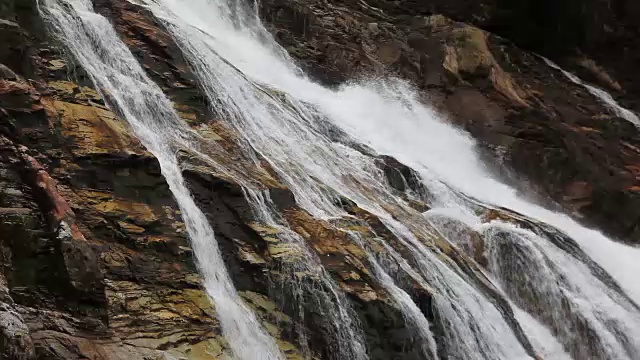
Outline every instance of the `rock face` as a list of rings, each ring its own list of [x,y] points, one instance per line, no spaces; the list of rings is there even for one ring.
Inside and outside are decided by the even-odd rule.
[[[4,45],[1,50],[0,107],[0,244],[2,250],[0,349],[2,359],[58,359],[207,358],[225,351],[208,296],[203,292],[177,207],[153,157],[142,147],[126,124],[108,109],[97,92],[89,87],[84,75],[63,59],[55,43],[45,37],[34,2],[0,2],[0,37]]]
[[[33,0],[0,0],[0,301],[0,358],[14,359],[223,359],[230,354],[212,303],[204,290],[179,210],[153,156],[140,143],[126,122],[114,114],[83,72],[61,53],[58,41],[48,37]],[[587,1],[589,10],[558,7],[557,20],[576,17],[582,27],[577,37],[558,37],[547,47],[529,32],[515,29],[529,3],[498,1],[364,2],[346,1],[325,3],[302,0],[269,0],[261,2],[264,16],[277,39],[319,80],[334,85],[361,75],[393,73],[412,82],[439,109],[481,141],[482,150],[501,175],[527,178],[541,201],[551,200],[628,242],[640,243],[640,141],[637,130],[594,100],[584,88],[570,82],[529,50],[558,56],[633,106],[632,95],[640,93],[626,65],[598,55],[606,45],[616,49],[636,32],[630,15],[639,8],[621,0],[608,20],[584,18],[598,8],[597,1]],[[358,232],[365,243],[380,252],[378,237],[402,251],[397,240],[378,218],[346,201],[342,206],[353,217],[335,220],[339,225],[316,219],[297,206],[291,192],[279,182],[273,171],[255,168],[242,155],[232,130],[214,117],[176,43],[146,10],[125,0],[93,0],[97,12],[111,19],[117,32],[172,101],[181,117],[206,139],[216,143],[220,163],[239,169],[271,196],[285,223],[306,242],[337,287],[344,292],[361,327],[372,359],[424,359],[414,335],[388,292],[371,272],[371,259],[336,227]],[[321,300],[305,295],[303,307],[293,306],[290,297],[299,296],[289,283],[311,289],[325,286],[312,271],[283,272],[307,250],[282,240],[281,230],[261,221],[246,199],[241,184],[204,166],[193,153],[181,153],[185,179],[210,221],[236,287],[289,359],[331,357]],[[438,238],[423,239],[449,256],[493,298],[518,336],[524,338],[503,297],[483,278],[472,259],[483,265],[482,240],[469,244],[466,256]],[[401,197],[407,190],[423,191],[411,170],[393,158],[380,157],[380,169]],[[402,285],[430,322],[438,317],[432,306],[431,289],[407,276]],[[418,200],[411,204],[419,213],[429,208]],[[612,26],[613,33],[596,29],[602,24]],[[443,337],[443,329],[434,329],[435,337]],[[523,339],[527,351],[533,355],[533,348]],[[561,52],[567,46],[581,51]]]
[[[639,59],[638,46],[638,39],[640,7],[637,2],[626,0],[597,1],[593,0],[579,1],[523,1],[497,1],[491,18],[487,21],[477,23],[482,27],[512,40],[525,48],[556,58],[585,78],[615,93],[628,106],[638,110],[638,74],[634,69]],[[589,60],[585,61],[585,56],[600,64],[615,81],[611,83]]]
[[[56,40],[47,36],[33,3],[3,2],[0,34],[12,48],[0,54],[0,204],[0,238],[2,271],[0,280],[0,350],[6,359],[220,359],[230,355],[213,306],[203,289],[179,210],[159,169],[158,161],[139,143],[128,124],[111,111],[83,72],[59,52]],[[171,99],[180,115],[204,137],[218,142],[226,163],[239,162],[243,171],[259,179],[288,219],[313,247],[340,288],[354,301],[355,316],[369,329],[365,335],[374,359],[420,359],[420,354],[402,316],[366,268],[367,257],[343,236],[338,244],[328,224],[314,219],[296,206],[292,194],[269,174],[254,170],[242,161],[232,132],[213,118],[175,44],[146,11],[125,1],[95,1],[95,10],[113,19],[116,30]],[[278,231],[258,221],[238,185],[200,165],[198,159],[184,153],[185,178],[210,220],[239,294],[255,312],[288,358],[329,357],[326,321],[311,298],[306,308],[287,307],[295,289],[286,284],[291,280],[278,272],[300,256],[300,248],[278,241]],[[311,274],[297,273],[301,286],[322,286]],[[302,342],[296,333],[307,332],[308,341]],[[428,303],[428,290],[422,289],[422,298]]]
[[[600,103],[582,87],[573,83],[548,65],[531,50],[548,54],[577,71],[600,86],[614,92],[624,104],[638,110],[628,98],[637,98],[636,81],[627,80],[637,71],[623,70],[621,63],[599,60],[602,53],[620,55],[631,48],[609,40],[628,35],[633,27],[622,24],[606,24],[587,17],[600,12],[594,10],[603,2],[585,1],[588,5],[579,9],[571,2],[493,1],[431,1],[426,3],[373,1],[366,6],[359,2],[340,1],[329,4],[300,0],[272,0],[263,2],[263,15],[279,42],[317,79],[328,84],[335,84],[364,75],[394,74],[410,81],[437,108],[479,140],[481,146],[504,176],[527,179],[539,201],[557,203],[589,224],[594,225],[625,241],[636,243],[640,242],[637,164],[640,160],[638,130]],[[541,32],[530,31],[534,25],[528,14],[551,14],[548,20],[559,27],[550,26]],[[577,22],[581,24],[577,31],[560,31]],[[611,25],[612,33],[603,33],[596,27]],[[591,47],[597,43],[613,47],[605,51]],[[555,35],[576,33],[581,39]],[[482,28],[498,31],[499,36]]]

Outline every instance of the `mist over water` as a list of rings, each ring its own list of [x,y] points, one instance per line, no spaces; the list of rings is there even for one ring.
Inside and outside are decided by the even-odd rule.
[[[239,135],[244,156],[259,167],[258,157],[266,160],[284,184],[294,193],[297,204],[317,219],[326,220],[337,231],[346,232],[366,253],[374,275],[415,333],[425,359],[527,359],[539,354],[550,359],[638,359],[640,352],[640,283],[634,277],[640,273],[640,250],[614,242],[597,231],[588,229],[568,217],[524,200],[515,190],[492,177],[478,158],[475,141],[418,100],[413,88],[400,80],[380,79],[329,89],[309,80],[263,27],[254,11],[238,2],[215,0],[138,0],[160,20],[178,43],[215,111]],[[326,315],[324,330],[334,359],[368,359],[368,352],[361,327],[348,301],[304,240],[279,216],[269,197],[259,192],[240,170],[216,161],[210,146],[178,118],[159,88],[151,82],[105,19],[92,12],[89,0],[41,0],[44,11],[72,53],[156,157],[182,211],[206,285],[221,318],[224,333],[237,359],[280,359],[282,355],[234,290],[205,216],[197,207],[183,180],[175,152],[186,148],[245,187],[245,194],[260,222],[278,230],[280,241],[301,250],[301,261],[289,264],[291,275],[300,270],[315,274],[320,292],[312,296]],[[334,220],[351,218],[339,204],[345,198],[378,217],[405,251],[401,252],[384,241],[385,259],[373,251],[371,244]],[[388,183],[378,165],[377,154],[392,156],[416,171],[427,191],[416,195],[428,200],[431,209],[423,213],[411,207]],[[437,324],[432,325],[397,279],[404,276],[432,291]],[[438,238],[462,251],[472,248],[476,234],[483,238],[485,266],[455,263],[438,245]],[[532,219],[527,229],[498,219],[488,222],[480,216],[479,208],[505,208]],[[311,292],[292,278],[289,291]],[[137,95],[130,92],[131,88],[141,89]]]

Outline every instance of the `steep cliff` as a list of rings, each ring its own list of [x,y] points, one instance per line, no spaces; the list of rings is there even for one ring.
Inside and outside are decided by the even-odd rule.
[[[221,359],[232,354],[194,258],[180,210],[155,158],[139,141],[130,125],[109,104],[109,94],[102,94],[46,26],[35,1],[0,0],[0,287],[0,357],[8,359]],[[546,204],[554,203],[627,242],[640,243],[640,138],[637,129],[532,52],[539,52],[564,62],[601,86],[611,89],[628,106],[637,109],[633,99],[639,92],[629,64],[606,58],[616,51],[634,52],[633,5],[627,11],[614,6],[609,20],[586,18],[597,11],[596,2],[580,9],[501,2],[449,1],[417,2],[268,0],[260,2],[262,16],[278,41],[317,80],[335,87],[353,77],[397,75],[408,80],[445,116],[480,140],[483,153],[499,175],[522,185],[523,192]],[[182,148],[179,157],[187,185],[212,225],[225,262],[239,294],[256,315],[288,359],[331,358],[339,344],[331,343],[337,330],[327,325],[325,308],[340,299],[324,296],[333,282],[349,304],[372,359],[425,359],[425,352],[416,333],[375,268],[370,252],[381,258],[408,250],[384,221],[345,198],[339,202],[346,216],[331,220],[314,218],[298,204],[292,192],[265,159],[249,159],[240,147],[239,134],[211,110],[212,106],[177,44],[163,24],[144,8],[124,0],[93,0],[95,11],[111,20],[117,32],[153,80],[174,104],[176,113],[215,151],[217,162],[270,195],[283,223],[309,246],[321,270],[293,266],[307,256],[299,245],[286,242],[284,231],[259,216],[249,202],[243,181],[205,163],[198,154]],[[443,263],[452,264],[489,299],[529,356],[538,356],[517,321],[503,291],[494,286],[480,267],[487,264],[484,239],[472,229],[465,229],[473,241],[458,249],[444,240],[441,229],[416,227],[419,241],[440,252]],[[373,159],[397,196],[412,205],[397,217],[416,216],[430,207],[414,171],[394,159],[357,149]],[[434,289],[406,274],[399,274],[401,287],[431,324],[446,316],[434,309]],[[479,203],[474,205],[486,223],[498,219],[562,238],[539,224],[507,210],[496,210]],[[524,13],[548,13],[552,7],[558,28],[532,36],[536,29]],[[447,331],[443,324],[432,326],[440,358],[454,357],[456,349],[443,346]],[[573,36],[554,36],[551,44],[540,39],[564,33],[566,19],[574,19],[584,30]],[[584,355],[581,340],[571,338],[566,346],[574,357]],[[593,329],[577,316],[582,332],[572,336],[593,337]],[[536,309],[537,294],[532,291],[520,305]],[[589,263],[601,280],[613,283],[597,265]],[[597,26],[613,26],[612,34],[598,30]],[[596,341],[590,351],[604,351]],[[572,240],[557,241],[571,248]],[[349,234],[363,242],[356,246]],[[522,289],[505,289],[510,295]]]
[[[47,35],[34,3],[10,2],[4,7],[1,34],[11,47],[3,54],[0,84],[2,159],[0,213],[3,274],[2,357],[9,359],[119,359],[166,358],[217,359],[229,351],[216,320],[215,311],[202,287],[177,206],[159,170],[158,163],[135,137],[127,124],[107,108],[83,71],[61,52],[58,43]],[[296,256],[296,249],[278,242],[277,231],[257,222],[239,186],[212,173],[185,154],[185,176],[211,222],[239,293],[269,326],[271,334],[281,339],[280,348],[291,358],[298,358],[301,352],[288,341],[296,338],[292,317],[277,310],[276,302],[290,304],[291,289],[280,288],[277,279],[283,261]],[[366,261],[361,250],[337,243],[322,221],[312,219],[293,204],[292,195],[268,174],[258,174],[269,187],[276,203],[282,206],[291,222],[299,225],[342,288],[361,304],[356,309],[368,330],[366,335],[380,358],[411,358],[412,335],[406,331],[401,314],[389,304],[360,261]],[[228,148],[226,162],[238,161],[232,133],[212,117],[177,47],[146,11],[125,1],[96,1],[96,9],[112,18],[122,38],[133,48],[150,74],[174,101],[179,114],[201,133]],[[309,299],[309,308],[304,309],[304,326],[311,333],[310,348],[321,356],[328,346],[321,334],[323,319]],[[312,286],[314,279],[298,275]],[[302,316],[293,308],[290,316]]]

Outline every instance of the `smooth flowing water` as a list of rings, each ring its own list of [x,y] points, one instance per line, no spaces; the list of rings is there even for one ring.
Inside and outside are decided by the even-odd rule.
[[[379,153],[392,155],[419,172],[432,195],[433,205],[455,210],[479,221],[472,208],[457,192],[466,194],[486,203],[513,209],[557,228],[573,239],[601,265],[597,265],[581,252],[573,253],[541,235],[506,224],[491,225],[490,230],[474,227],[483,234],[486,242],[489,274],[511,299],[547,327],[573,356],[579,358],[592,353],[596,357],[617,359],[634,358],[640,349],[637,341],[639,318],[636,304],[607,276],[601,276],[602,265],[637,302],[638,285],[630,279],[628,265],[637,268],[633,263],[616,263],[620,255],[638,250],[614,243],[597,232],[584,228],[566,216],[554,213],[522,200],[514,190],[490,177],[475,154],[474,143],[469,137],[441,122],[431,110],[418,102],[407,85],[396,80],[346,86],[335,92],[309,81],[278,46],[260,24],[255,14],[240,5],[209,1],[157,0],[145,2],[158,18],[162,19],[185,53],[215,108],[245,140],[245,152],[256,152],[266,159],[296,196],[297,202],[315,217],[329,219],[346,215],[335,203],[343,196],[378,216],[412,254],[412,261],[418,266],[412,274],[436,290],[434,304],[443,323],[447,354],[452,358],[481,358],[514,359],[528,357],[528,341],[520,336],[521,329],[505,318],[504,311],[475,286],[475,281],[453,264],[442,260],[436,249],[426,246],[415,234],[427,238],[433,234],[423,223],[430,220],[417,214],[389,188],[371,156],[355,149],[354,143],[368,145]],[[448,233],[446,227],[439,232],[455,244],[461,235]],[[379,279],[389,280],[387,271],[374,261],[380,270]],[[529,276],[514,277],[510,275],[528,272],[539,268]],[[397,303],[402,303],[402,294],[395,291]],[[549,332],[533,331],[532,338]],[[406,308],[404,314],[411,316],[411,308]],[[218,21],[207,21],[213,15]],[[386,289],[394,294],[392,285]]]
[[[235,356],[242,359],[282,359],[281,355],[272,338],[264,332],[256,317],[241,301],[227,272],[212,229],[205,215],[196,205],[183,179],[176,152],[181,149],[198,148],[196,136],[175,112],[171,103],[156,84],[150,80],[130,51],[120,39],[107,19],[95,13],[90,0],[40,0],[39,6],[42,13],[76,60],[91,78],[97,88],[120,115],[127,120],[141,141],[158,160],[163,174],[180,208],[204,282],[205,288],[213,301],[226,338]]]
[[[344,295],[337,287],[315,254],[300,235],[287,227],[286,221],[279,216],[271,199],[268,192],[258,192],[245,185],[246,197],[253,208],[257,222],[276,230],[275,236],[279,239],[284,249],[294,255],[285,260],[282,268],[286,273],[286,277],[280,281],[281,287],[285,289],[290,298],[285,301],[301,304],[305,302],[305,295],[309,298],[313,307],[320,310],[325,318],[322,325],[326,340],[327,352],[337,359],[347,358],[357,360],[367,358],[366,345],[353,311],[350,307]],[[305,356],[309,358],[312,356],[304,329],[299,329],[300,341]],[[300,308],[298,321],[304,321],[305,308]],[[307,281],[301,280],[299,274],[305,274]],[[311,284],[306,283],[312,278]]]
[[[437,120],[433,113],[424,106],[416,106],[418,114],[411,107],[413,98],[387,99],[385,94],[370,86],[357,86],[341,92],[332,91],[311,82],[302,75],[248,11],[228,4],[199,0],[186,2],[171,0],[146,1],[156,17],[162,20],[184,52],[215,108],[245,140],[245,152],[256,152],[267,161],[294,194],[299,205],[319,219],[331,219],[347,215],[337,204],[341,197],[346,197],[382,219],[403,244],[412,249],[414,261],[419,264],[419,272],[424,281],[437,290],[435,305],[442,320],[446,341],[446,351],[450,358],[467,358],[520,359],[529,357],[527,338],[522,338],[517,324],[506,319],[491,298],[473,286],[463,271],[439,259],[438,255],[412,234],[417,231],[427,238],[432,236],[422,215],[411,208],[390,189],[374,158],[353,148],[349,138],[332,128],[345,125],[350,117],[375,118],[379,121],[402,117],[418,121],[423,117],[432,125],[434,131],[449,137],[447,146],[456,147],[455,142],[471,142],[467,138]],[[389,92],[410,94],[410,90],[401,84],[392,84]],[[404,302],[402,294],[391,287],[386,287],[399,304]],[[401,217],[406,224],[411,223],[411,231],[394,220],[394,216]],[[411,316],[411,307],[401,307],[407,316]],[[372,99],[358,99],[359,92],[366,94]],[[429,336],[425,336],[427,343],[424,348],[430,349]],[[208,21],[212,16],[220,21]],[[409,325],[421,325],[418,320]]]
[[[547,58],[541,57],[547,65],[561,72],[566,77],[574,83],[584,87],[602,103],[608,107],[614,114],[634,124],[635,126],[640,127],[640,118],[632,111],[621,106],[610,94],[603,90],[587,83],[575,75],[563,69],[558,65]]]
[[[258,168],[263,158],[295,196],[297,204],[314,216],[349,234],[366,253],[374,275],[415,332],[425,358],[472,359],[528,359],[538,354],[549,358],[638,359],[640,355],[640,286],[634,275],[640,273],[640,250],[617,243],[567,217],[523,200],[516,191],[493,178],[478,159],[473,139],[442,121],[437,114],[416,99],[415,93],[407,84],[394,80],[380,80],[328,89],[309,80],[262,26],[254,9],[245,7],[243,3],[207,0],[137,0],[149,8],[174,37],[194,71],[215,112],[240,136],[239,143],[246,157]],[[129,122],[146,146],[159,158],[164,174],[181,208],[209,292],[216,305],[227,338],[236,356],[242,359],[278,359],[280,354],[235,292],[214,241],[213,232],[184,184],[175,152],[187,148],[245,187],[246,196],[260,222],[278,230],[279,241],[300,251],[301,259],[289,265],[292,274],[299,270],[314,274],[320,287],[313,297],[326,316],[325,332],[334,359],[366,359],[368,354],[360,326],[345,298],[304,240],[281,219],[267,195],[256,190],[240,169],[215,161],[208,144],[179,119],[160,90],[150,81],[105,19],[93,13],[88,0],[42,0],[45,13],[79,62],[110,101]],[[379,165],[377,154],[391,155],[416,171],[427,191],[413,196],[428,200],[431,209],[423,214],[414,208],[388,182]],[[377,217],[398,242],[393,246],[379,238],[385,256],[372,251],[369,241],[341,226],[337,220],[351,217],[340,205],[346,198]],[[404,276],[432,292],[434,321],[431,325],[398,279]],[[495,206],[510,209],[525,216],[510,213],[516,224],[503,220],[486,221],[481,215]],[[472,262],[475,236],[484,242],[484,267]],[[456,263],[444,249],[450,245],[469,253],[469,259]]]

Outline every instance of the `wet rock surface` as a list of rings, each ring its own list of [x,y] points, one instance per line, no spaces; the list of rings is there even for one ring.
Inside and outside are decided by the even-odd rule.
[[[633,124],[617,116],[581,86],[574,84],[559,72],[549,67],[534,51],[539,51],[565,64],[577,61],[594,74],[585,78],[606,89],[617,87],[631,98],[637,97],[635,89],[616,74],[619,64],[605,61],[598,63],[587,55],[574,55],[580,44],[593,45],[588,41],[579,43],[560,35],[547,43],[548,31],[557,35],[558,27],[538,34],[534,32],[512,33],[506,30],[520,26],[516,19],[529,13],[517,11],[512,19],[509,8],[526,3],[545,11],[552,4],[521,1],[510,4],[499,2],[432,2],[421,4],[412,2],[392,3],[384,1],[362,2],[340,1],[329,4],[297,0],[271,0],[263,3],[263,16],[277,39],[308,72],[324,83],[336,85],[348,80],[374,75],[400,76],[422,91],[423,97],[451,121],[470,132],[479,142],[480,150],[505,178],[526,179],[530,187],[522,191],[550,206],[549,201],[557,203],[580,219],[628,242],[637,243],[640,238],[637,226],[639,221],[636,166],[640,160],[638,131]],[[628,45],[610,45],[609,54],[623,54]],[[567,54],[554,51],[562,46],[575,52],[570,62]],[[499,36],[483,29],[496,29],[498,23],[511,27],[500,28]],[[539,48],[543,42],[554,48],[546,52]],[[545,20],[560,23],[564,13],[554,13],[560,18]],[[620,95],[619,99],[628,106],[635,106]],[[532,20],[523,20],[525,30]],[[593,12],[583,10],[578,17]],[[587,30],[580,27],[578,34]]]
[[[0,72],[0,157],[0,239],[3,269],[2,326],[3,356],[9,359],[136,359],[161,358],[216,359],[228,356],[229,350],[216,317],[215,308],[204,291],[179,210],[161,174],[157,161],[139,142],[125,121],[114,114],[83,72],[58,51],[56,40],[45,36],[42,23],[29,23],[36,8],[22,8],[24,12],[0,32],[21,47],[19,62],[9,59],[15,52],[8,53]],[[245,171],[264,186],[279,209],[292,215],[286,216],[319,255],[330,275],[354,303],[355,314],[369,329],[365,337],[373,359],[402,359],[412,352],[413,341],[401,315],[366,269],[364,255],[344,236],[297,208],[293,194],[263,169],[252,173],[234,141],[234,134],[212,116],[174,42],[146,11],[125,1],[95,1],[96,10],[112,19],[120,36],[131,47],[151,76],[168,93],[180,115],[206,138],[218,143],[226,162]],[[325,321],[311,293],[307,307],[301,310],[282,294],[296,289],[278,287],[291,279],[279,272],[283,265],[297,260],[296,246],[275,242],[273,232],[258,223],[240,187],[185,155],[183,173],[201,208],[206,212],[216,233],[216,238],[240,295],[257,314],[288,359],[301,358],[303,345],[312,357],[329,357]],[[297,331],[307,332],[309,340],[302,344]],[[300,277],[312,288],[317,279]]]
[[[0,87],[0,358],[16,359],[222,359],[230,354],[212,303],[203,287],[180,213],[156,161],[78,67],[62,55],[58,42],[47,36],[33,1],[0,0]],[[503,176],[525,176],[544,200],[550,199],[628,242],[638,242],[640,139],[632,125],[614,116],[582,87],[572,84],[536,56],[470,23],[490,30],[497,11],[483,2],[347,2],[321,3],[296,0],[271,0],[260,3],[277,39],[318,79],[333,86],[363,75],[395,74],[410,81],[441,111],[480,140],[482,149]],[[117,31],[152,78],[174,102],[177,112],[204,138],[214,143],[219,162],[269,193],[285,224],[303,240],[308,249],[281,240],[276,229],[260,222],[239,184],[221,172],[215,172],[186,149],[180,157],[186,182],[216,231],[216,239],[240,296],[252,308],[288,359],[330,358],[326,323],[312,290],[301,296],[302,308],[291,303],[296,291],[288,283],[316,290],[326,286],[313,272],[286,272],[310,250],[345,296],[362,328],[371,359],[423,359],[418,343],[399,309],[371,270],[370,258],[344,232],[355,231],[379,254],[386,254],[378,242],[381,238],[399,251],[406,251],[378,218],[346,201],[343,208],[354,217],[332,223],[314,218],[296,205],[293,193],[282,184],[268,164],[259,169],[247,161],[236,141],[237,135],[212,113],[177,45],[147,10],[123,0],[94,0],[96,11],[111,19]],[[504,299],[483,277],[474,261],[485,267],[482,238],[459,250],[435,235],[421,240],[443,252],[498,304],[517,336],[522,335]],[[378,165],[390,184],[419,213],[428,210],[428,196],[408,199],[407,193],[425,193],[412,170],[391,157],[378,157]],[[438,324],[439,315],[432,305],[432,290],[406,275],[398,275],[398,281],[431,323]],[[625,88],[628,81],[602,72],[599,80]],[[434,326],[433,332],[439,340],[445,330]],[[526,47],[528,40],[506,37]]]
[[[180,358],[205,359],[225,351],[212,305],[201,286],[178,209],[160,172],[157,162],[138,141],[126,123],[108,109],[99,94],[91,88],[83,73],[62,57],[56,42],[45,36],[33,2],[3,2],[1,10],[0,33],[2,40],[0,79],[0,244],[2,250],[1,345],[3,359],[107,359]]]

